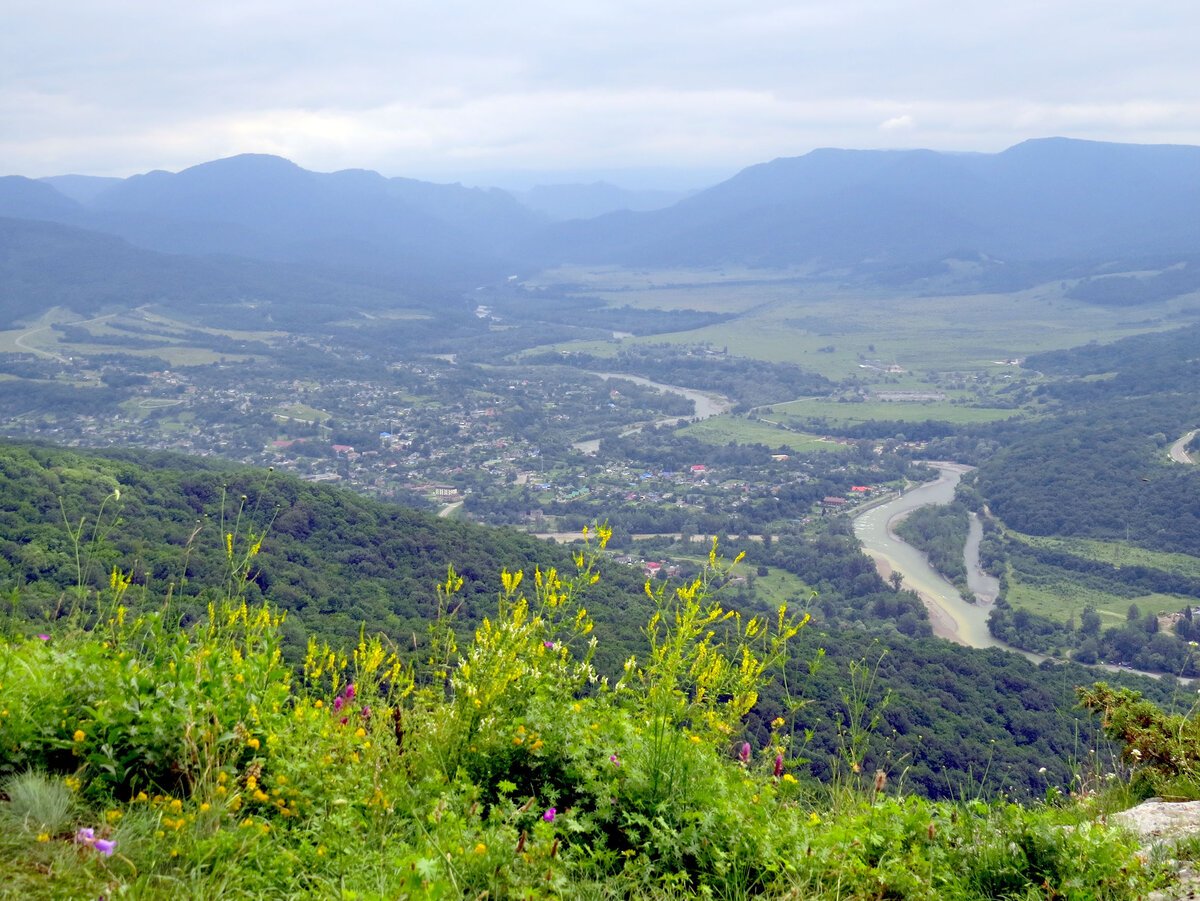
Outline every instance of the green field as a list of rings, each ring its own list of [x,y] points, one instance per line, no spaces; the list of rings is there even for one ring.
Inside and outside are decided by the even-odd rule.
[[[786,430],[762,422],[729,415],[723,415],[692,423],[678,430],[678,434],[690,436],[710,444],[725,445],[730,443],[747,444],[759,443],[774,449],[789,448],[796,452],[825,451],[843,451],[846,446],[808,433]]]
[[[1200,556],[1152,551],[1136,547],[1124,542],[1079,538],[1065,538],[1033,536],[1008,530],[1006,534],[1032,546],[1063,552],[1087,559],[1116,566],[1142,566],[1188,577],[1200,579]]]
[[[769,567],[767,576],[753,576],[753,589],[755,596],[771,607],[776,609],[780,604],[787,603],[792,611],[806,609],[815,591],[801,579],[785,570]],[[743,563],[738,572],[748,569]]]
[[[775,404],[757,411],[764,419],[800,423],[805,420],[823,418],[840,425],[850,425],[870,421],[894,421],[917,422],[928,420],[936,420],[959,424],[967,424],[998,421],[1022,414],[1019,410],[976,407],[953,403],[949,400],[912,402],[904,401],[883,401],[841,402],[825,398],[805,398],[786,403]]]
[[[1195,600],[1174,595],[1148,594],[1135,597],[1121,597],[1081,586],[1070,578],[1064,570],[1062,578],[1035,584],[1021,582],[1010,570],[1007,600],[1015,607],[1023,608],[1063,623],[1073,616],[1077,625],[1085,605],[1092,605],[1103,618],[1106,627],[1125,621],[1130,604],[1136,604],[1143,614],[1178,610]]]
[[[984,371],[1001,378],[1020,372],[1003,362],[1038,351],[1078,346],[1092,340],[1107,342],[1132,334],[1178,327],[1182,315],[1194,314],[1200,309],[1194,296],[1139,307],[1135,318],[1129,310],[1091,305],[1065,298],[1061,282],[1013,293],[954,296],[923,296],[800,281],[794,273],[734,272],[623,271],[614,269],[577,269],[543,274],[542,284],[575,284],[579,293],[603,298],[611,305],[669,310],[685,308],[735,313],[734,320],[680,333],[555,346],[602,354],[614,352],[622,343],[710,343],[738,355],[771,361],[796,363],[835,379],[880,380],[860,365],[870,359],[896,365],[908,372]]]
[[[324,411],[302,403],[295,403],[272,411],[274,415],[303,422],[318,423],[323,423],[332,417],[331,413]]]

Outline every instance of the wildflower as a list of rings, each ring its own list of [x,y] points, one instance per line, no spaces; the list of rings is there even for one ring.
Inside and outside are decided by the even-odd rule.
[[[38,834],[37,838],[37,842],[41,843],[45,843],[50,841],[50,836],[47,832],[43,832]]]
[[[333,710],[339,713],[344,705],[344,701],[342,697],[338,696],[333,702]]]
[[[260,741],[257,737],[252,737],[247,740],[247,746],[253,750],[258,750],[260,747]]]
[[[783,770],[783,754],[777,754],[775,758],[773,771],[775,778],[779,778],[782,774]]]
[[[346,700],[352,700],[355,696],[356,691],[354,683],[349,683],[345,688],[343,695]]]
[[[364,738],[366,733],[364,728],[360,727],[355,731],[355,736],[359,738]]]
[[[1041,774],[1045,774],[1047,771],[1047,767],[1043,766],[1038,769],[1038,773]]]
[[[749,763],[751,756],[751,745],[747,742],[743,742],[738,755],[739,761],[743,764]]]
[[[317,709],[321,709],[324,705],[322,700],[318,699],[313,706]]]
[[[782,728],[785,724],[785,719],[781,716],[774,719],[771,724],[772,728],[777,729]]]
[[[886,786],[887,782],[887,774],[881,769],[876,772],[874,779],[874,791],[878,793],[882,792]]]
[[[543,815],[542,819],[547,822],[554,822],[556,815],[556,808],[552,807],[546,810]]]
[[[38,633],[36,637],[40,640],[44,642],[49,641],[51,637],[49,634],[43,633]]]
[[[364,706],[360,713],[361,717],[365,719],[369,719],[371,715],[371,711],[369,706]]]
[[[809,821],[811,824],[816,825],[820,823],[822,818],[818,815],[815,811],[810,814]]]
[[[555,650],[555,643],[552,641],[546,640],[548,641],[544,641],[544,645],[545,649],[550,650]]]
[[[73,733],[73,741],[77,743],[84,741],[86,737],[86,733],[82,730],[78,729]]]
[[[1141,760],[1142,754],[1139,749],[1133,748],[1130,752],[1130,756],[1137,760]]]
[[[114,841],[96,838],[92,828],[85,827],[79,829],[75,835],[74,839],[76,843],[90,846],[105,856],[111,856],[115,850],[116,842]]]
[[[797,781],[794,775],[790,773],[785,772],[781,778],[784,783],[796,783]]]
[[[481,842],[476,845],[474,849],[474,854],[481,855],[486,853],[487,849],[486,845]]]
[[[611,764],[616,767],[620,767],[621,762],[617,754],[613,753],[609,758]]]

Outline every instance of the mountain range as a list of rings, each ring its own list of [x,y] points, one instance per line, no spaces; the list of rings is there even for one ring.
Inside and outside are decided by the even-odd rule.
[[[242,259],[240,277],[258,283],[278,270],[248,274],[244,260],[294,267],[307,277],[368,283],[386,291],[451,292],[564,263],[658,266],[748,266],[873,275],[912,280],[964,269],[976,275],[1006,271],[1052,279],[1136,268],[1149,257],[1157,268],[1200,262],[1200,147],[1124,145],[1050,138],[1031,140],[995,154],[822,149],[749,167],[732,178],[659,209],[644,209],[671,200],[670,194],[635,194],[605,185],[560,186],[523,194],[394,178],[359,169],[317,174],[278,157],[248,154],[206,163],[175,173],[156,171],[119,180],[66,175],[37,181],[17,176],[0,177],[0,215],[10,220],[0,232],[0,268],[15,242],[27,246],[47,234],[46,221],[70,227],[76,244],[84,231],[109,236],[94,246],[97,264],[129,268],[133,248],[173,256]],[[561,216],[610,208],[614,203],[641,207],[562,221]]]

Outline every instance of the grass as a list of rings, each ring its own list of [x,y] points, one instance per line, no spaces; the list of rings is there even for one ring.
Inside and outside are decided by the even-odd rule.
[[[1141,566],[1200,580],[1200,556],[1147,550],[1122,541],[1107,541],[1083,538],[1066,538],[1034,536],[1008,530],[1006,534],[1032,546],[1062,552],[1101,563],[1117,566]]]
[[[768,574],[764,576],[755,576],[753,586],[756,597],[773,608],[777,608],[779,604],[786,603],[793,607],[806,608],[815,590],[797,576],[785,570],[774,567],[768,567]]]
[[[782,429],[762,422],[728,415],[723,415],[692,423],[678,430],[678,434],[690,436],[711,444],[726,445],[732,442],[739,444],[762,444],[773,449],[784,450],[789,449],[800,453],[816,451],[844,451],[845,446],[812,434]]]
[[[1013,605],[1064,623],[1073,616],[1077,624],[1085,606],[1091,604],[1105,620],[1106,627],[1125,621],[1130,604],[1136,604],[1143,613],[1178,610],[1195,600],[1181,596],[1153,593],[1130,597],[1118,596],[1079,585],[1068,572],[1062,570],[1061,577],[1035,584],[1021,581],[1019,575],[1010,568],[1007,599]]]
[[[735,313],[735,320],[686,332],[625,339],[620,343],[710,343],[739,355],[771,361],[796,363],[835,379],[855,377],[877,381],[859,365],[864,358],[897,364],[909,372],[982,371],[998,377],[1015,374],[1003,361],[1038,351],[1078,346],[1088,341],[1111,341],[1124,336],[1179,326],[1178,314],[1196,313],[1195,299],[1181,298],[1139,308],[1136,322],[1126,310],[1089,305],[1064,297],[1059,283],[1011,293],[932,297],[796,281],[793,273],[699,271],[625,272],[615,269],[572,270],[546,274],[541,280],[579,284],[580,293],[603,297],[611,304],[657,309],[687,308]],[[556,346],[605,354],[620,346],[615,340]]]
[[[890,420],[910,422],[937,420],[959,425],[999,421],[1021,415],[1021,411],[1007,409],[985,408],[952,403],[948,400],[911,402],[901,401],[866,401],[859,403],[844,403],[822,398],[804,398],[784,403],[772,404],[769,408],[756,411],[762,418],[801,421],[823,418],[840,425],[852,425],[865,422]],[[931,390],[927,384],[923,390]]]
[[[332,418],[332,414],[303,403],[295,403],[273,411],[274,415],[303,422],[318,423],[323,423]]]

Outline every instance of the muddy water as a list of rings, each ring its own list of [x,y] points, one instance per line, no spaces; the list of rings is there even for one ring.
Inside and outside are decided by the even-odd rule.
[[[973,604],[963,600],[956,588],[930,566],[925,555],[897,537],[891,529],[906,515],[921,506],[950,503],[961,476],[971,467],[949,463],[935,463],[940,475],[937,480],[915,487],[893,500],[867,511],[855,518],[854,528],[867,553],[886,574],[897,570],[904,574],[903,588],[915,591],[926,605],[936,635],[973,648],[1007,647],[988,633],[987,621],[991,604]],[[968,565],[968,571],[978,567],[978,542],[975,543],[975,567]]]

